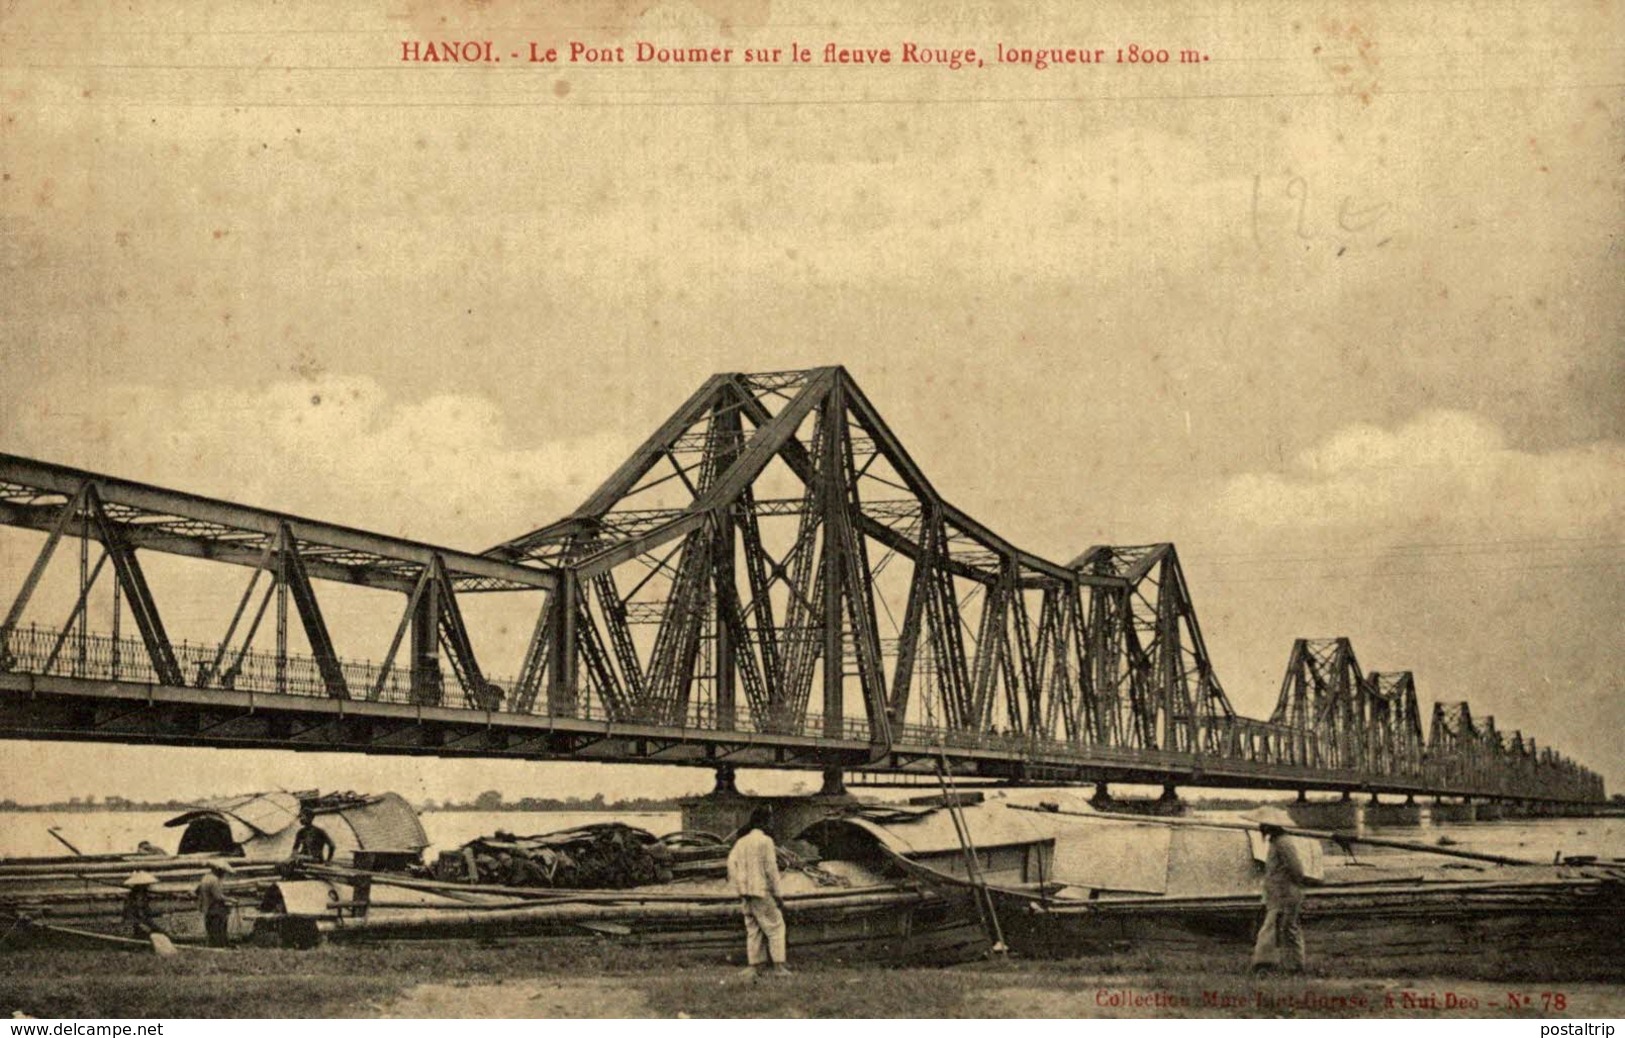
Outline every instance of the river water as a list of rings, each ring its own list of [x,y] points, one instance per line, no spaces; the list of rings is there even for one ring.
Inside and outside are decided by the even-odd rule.
[[[1550,862],[1557,853],[1625,858],[1625,818],[1600,818],[1523,820],[1370,828],[1361,831],[1368,835]],[[131,851],[144,839],[169,852],[175,850],[182,830],[163,826],[173,813],[81,811],[77,812],[0,812],[0,858],[63,854],[67,850],[49,834],[52,827],[85,854]],[[680,828],[678,813],[428,811],[421,816],[432,845],[424,857],[431,862],[440,850],[453,849],[473,838],[502,830],[521,835],[546,833],[593,822],[620,821],[661,835]],[[1210,818],[1231,820],[1235,813],[1214,813]]]
[[[1625,817],[1532,819],[1435,824],[1425,818],[1422,825],[1400,826],[1361,826],[1356,832],[1361,835],[1498,855],[1550,864],[1559,853],[1566,856],[1588,855],[1625,858]],[[1362,849],[1357,842],[1353,850],[1358,857],[1379,856],[1389,852],[1379,848]],[[1211,817],[1235,821],[1238,813],[1215,813]],[[1203,817],[1199,812],[1187,817]]]

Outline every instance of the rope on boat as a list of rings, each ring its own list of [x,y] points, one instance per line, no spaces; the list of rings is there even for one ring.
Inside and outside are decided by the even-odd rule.
[[[948,811],[966,859],[967,874],[976,892],[976,903],[989,939],[993,942],[990,950],[994,954],[1004,954],[1007,950],[996,906],[982,874],[970,832],[961,810],[957,793],[952,787],[951,775],[945,751],[942,749],[937,766],[937,775]]]

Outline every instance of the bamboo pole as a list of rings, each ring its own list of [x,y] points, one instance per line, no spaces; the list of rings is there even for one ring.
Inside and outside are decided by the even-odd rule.
[[[564,888],[535,888],[453,883],[396,876],[391,874],[366,872],[338,866],[306,866],[304,872],[314,876],[344,882],[366,877],[376,886],[389,886],[449,896],[483,894],[533,902],[584,901],[628,902],[701,902],[737,905],[738,897],[733,893],[679,892],[633,888],[622,890],[587,890]],[[841,897],[853,892],[851,887],[827,891],[817,891],[786,895],[786,901],[794,903]]]
[[[937,764],[937,778],[943,793],[945,805],[964,853],[968,876],[975,891],[979,911],[991,945],[991,953],[1001,955],[1007,951],[1001,922],[998,917],[996,904],[987,889],[987,884],[981,872],[971,834],[960,807],[957,790],[953,789],[945,751],[939,747],[940,758]]]
[[[70,936],[141,948],[154,951],[162,955],[174,954],[177,948],[198,951],[222,951],[225,949],[209,948],[204,946],[187,944],[177,945],[165,936],[163,943],[168,945],[168,951],[160,950],[159,942],[118,936],[29,920],[27,926],[33,929],[38,929]]]
[[[1346,883],[1313,888],[1306,891],[1305,904],[1369,898],[1379,899],[1400,896],[1415,901],[1421,896],[1418,906],[1424,908],[1444,897],[1493,897],[1499,895],[1516,895],[1525,906],[1528,898],[1542,894],[1592,896],[1602,887],[1602,881],[1591,879],[1550,879],[1546,880],[1489,880],[1433,883],[1421,882],[1408,889],[1385,883]],[[1051,899],[1048,903],[1051,910],[1064,914],[1092,911],[1144,908],[1185,909],[1257,906],[1260,902],[1258,894],[1214,894],[1100,899]],[[1007,890],[1002,893],[1024,896],[1024,892]]]
[[[148,871],[156,874],[169,873],[200,873],[207,870],[208,862],[213,858],[195,859],[158,858],[149,859],[133,858],[121,861],[63,860],[44,863],[14,864],[0,864],[0,884],[8,880],[58,878],[62,876],[106,875],[119,876],[135,871]],[[233,875],[271,874],[277,868],[274,862],[233,863]]]
[[[738,916],[737,897],[726,904],[701,903],[681,904],[573,904],[527,906],[501,910],[473,911],[445,905],[416,911],[391,911],[388,915],[338,921],[319,920],[323,931],[332,935],[410,929],[427,925],[442,927],[530,924],[578,925],[585,922],[674,922],[698,920],[736,920]],[[826,901],[817,908],[843,911],[898,907],[923,900],[918,892],[893,891],[884,893],[852,894],[838,901]]]
[[[1339,832],[1275,826],[1279,830],[1289,835],[1329,841],[1341,844],[1356,843],[1514,866],[1542,866],[1550,863],[1477,852],[1448,849],[1414,842],[1359,836]],[[1261,826],[1257,823],[1231,822],[1207,820],[1164,818],[1150,818],[1142,816],[1101,812],[1091,813],[1059,810],[1055,811],[1033,806],[1008,804],[1009,808],[1037,813],[1151,825],[1167,825],[1257,832]]]
[[[28,926],[32,929],[38,929],[71,936],[128,946],[136,946],[150,950],[152,946],[149,941],[130,938],[44,923],[29,921]]]

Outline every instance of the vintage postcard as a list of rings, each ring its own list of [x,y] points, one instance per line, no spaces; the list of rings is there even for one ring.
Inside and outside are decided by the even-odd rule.
[[[893,3],[687,0],[4,3],[0,15],[0,1011],[50,1020],[240,1017],[1370,1017],[1417,1022],[1625,1013],[1625,750],[1625,599],[1625,11],[1616,2]]]

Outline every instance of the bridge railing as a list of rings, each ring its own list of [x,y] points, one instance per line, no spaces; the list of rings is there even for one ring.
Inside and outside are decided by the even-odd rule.
[[[43,675],[158,685],[160,680],[142,640],[88,633],[81,637],[71,631],[65,639],[58,630],[31,625],[0,629],[0,670]],[[329,680],[313,657],[257,651],[221,654],[218,645],[182,642],[171,646],[186,687],[331,699]],[[335,660],[350,699],[484,711],[485,707],[461,698],[461,691],[448,675],[432,688],[414,682],[408,667],[385,668],[371,661]],[[741,708],[728,720],[720,716],[713,703],[696,701],[668,728],[867,741],[871,731],[865,718],[844,718],[834,732],[828,731],[823,716],[810,713],[794,723],[765,724]],[[518,710],[509,697],[492,711],[604,723],[632,722],[636,719],[613,716],[593,697],[585,696],[567,712],[548,711],[543,699],[531,710]],[[487,679],[502,689],[513,689],[513,681]]]
[[[141,640],[90,633],[79,635],[31,625],[0,630],[0,670],[156,685],[160,679]],[[218,645],[182,642],[172,648],[186,687],[325,698],[332,696],[327,677],[313,657],[260,651],[221,653]],[[1070,742],[1022,732],[957,730],[927,725],[907,724],[893,727],[894,741],[903,745],[1006,754],[1012,757],[1058,760],[1078,757],[1136,765],[1188,766],[1193,755],[1189,752]],[[473,701],[456,701],[462,692],[448,676],[431,688],[414,682],[408,667],[385,668],[371,661],[335,660],[350,699],[485,711]],[[862,742],[871,738],[866,718],[844,718],[835,732],[828,731],[823,716],[813,713],[792,721],[759,719],[741,706],[725,718],[712,702],[696,701],[667,727],[770,736],[833,738]],[[1285,749],[1282,735],[1273,731],[1268,741],[1219,738],[1225,748],[1211,757],[1231,764],[1302,765],[1297,753]],[[594,697],[583,695],[570,709],[549,711],[541,698],[531,710],[517,710],[509,697],[492,711],[611,724],[637,720],[613,715]],[[497,678],[490,683],[509,690],[514,683]],[[1242,722],[1257,728],[1276,728],[1257,722]],[[1277,747],[1276,752],[1258,752],[1266,745]]]
[[[0,629],[0,670],[79,678],[157,684],[161,680],[141,640],[88,633],[82,637],[71,632],[63,639],[59,631],[31,625]],[[331,694],[326,678],[314,658],[257,651],[221,654],[217,645],[183,642],[170,646],[186,687],[250,691],[325,698]],[[408,671],[392,668],[379,685],[380,666],[368,662],[339,660],[337,664],[351,698],[401,703],[419,702]]]

